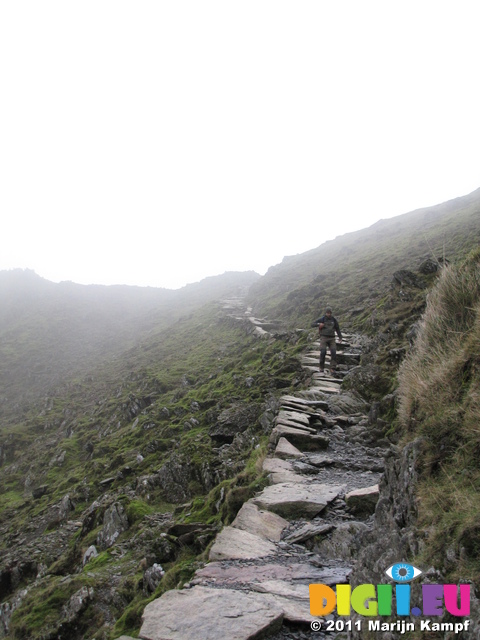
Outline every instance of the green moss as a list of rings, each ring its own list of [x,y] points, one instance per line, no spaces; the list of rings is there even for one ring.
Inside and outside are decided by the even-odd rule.
[[[143,500],[131,500],[128,504],[126,508],[126,512],[128,520],[131,525],[136,523],[140,521],[147,515],[149,515],[155,512],[155,508],[150,504],[145,503]]]

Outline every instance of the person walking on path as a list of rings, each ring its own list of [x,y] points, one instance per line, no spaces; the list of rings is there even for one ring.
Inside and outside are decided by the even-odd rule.
[[[332,314],[332,309],[328,306],[325,311],[325,315],[314,321],[311,326],[314,327],[318,326],[320,338],[320,373],[324,372],[327,347],[330,349],[330,373],[334,375],[336,372],[337,361],[336,363],[336,344],[335,333],[337,334],[340,342],[342,342],[342,336],[339,324],[337,320]]]

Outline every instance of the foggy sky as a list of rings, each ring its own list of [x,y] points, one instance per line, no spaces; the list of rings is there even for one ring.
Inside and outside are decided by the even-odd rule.
[[[174,288],[229,270],[254,270],[262,274],[285,256],[303,252],[346,232],[369,226],[377,221],[469,193],[480,186],[478,166],[480,96],[477,86],[480,46],[477,31],[479,9],[477,2],[387,2],[259,1],[97,2],[45,2],[0,3],[0,146],[2,243],[0,269],[30,268],[49,280],[85,283],[150,285]]]

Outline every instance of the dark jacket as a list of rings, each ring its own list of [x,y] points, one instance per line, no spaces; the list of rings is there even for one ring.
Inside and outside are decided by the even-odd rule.
[[[333,315],[329,316],[325,315],[320,318],[316,320],[312,323],[312,327],[318,326],[318,325],[323,323],[324,325],[319,332],[321,336],[330,337],[334,337],[336,332],[340,340],[342,340],[342,336],[338,321]]]

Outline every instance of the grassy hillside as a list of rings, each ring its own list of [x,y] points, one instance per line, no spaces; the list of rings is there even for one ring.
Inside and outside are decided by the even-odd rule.
[[[30,403],[43,395],[56,393],[58,387],[67,381],[86,374],[102,363],[121,356],[127,349],[133,348],[151,332],[157,332],[174,325],[177,320],[209,302],[242,290],[260,277],[253,273],[227,273],[175,291],[161,289],[119,286],[85,286],[67,282],[56,284],[43,279],[30,270],[0,271],[0,404],[2,417],[17,416],[20,410],[26,410]]]
[[[422,439],[423,453],[420,464],[420,484],[418,490],[418,508],[420,524],[425,533],[424,563],[430,563],[441,569],[449,580],[472,580],[480,586],[480,502],[478,498],[480,487],[480,430],[480,252],[477,248],[462,264],[444,270],[437,285],[429,295],[428,302],[415,345],[402,365],[399,377],[399,421],[403,440]]]
[[[301,371],[296,355],[305,345],[306,336],[283,334],[272,340],[258,340],[252,336],[252,326],[227,317],[220,300],[202,305],[165,326],[157,326],[136,337],[135,345],[118,354],[111,351],[82,375],[70,376],[56,390],[17,414],[11,412],[0,422],[0,600],[13,604],[14,611],[8,622],[11,638],[57,638],[62,634],[73,639],[86,637],[115,638],[126,630],[134,633],[146,602],[156,594],[185,582],[222,522],[230,522],[245,499],[261,486],[262,480],[254,461],[264,453],[275,397],[299,382]],[[112,507],[125,521],[116,543],[103,543]],[[144,571],[157,561],[167,573],[157,591],[146,586]],[[65,613],[71,600],[84,590],[95,595],[71,620]],[[184,540],[173,527],[192,523],[200,530],[193,538]],[[84,554],[91,545],[96,545],[100,555],[84,566]]]
[[[29,272],[0,273],[0,601],[9,605],[0,610],[0,625],[8,622],[9,638],[53,639],[60,637],[110,640],[126,632],[135,635],[145,603],[166,590],[185,583],[202,560],[216,532],[265,481],[259,468],[279,396],[301,386],[304,380],[298,357],[313,335],[305,330],[329,303],[343,326],[364,333],[363,378],[353,372],[344,380],[371,402],[379,401],[378,423],[395,441],[423,436],[425,444],[422,526],[432,532],[428,558],[438,562],[448,543],[465,560],[460,569],[478,580],[477,437],[477,397],[479,253],[464,259],[480,242],[480,190],[464,198],[380,222],[366,230],[342,236],[300,256],[287,258],[261,278],[255,274],[225,274],[175,292],[125,287],[83,287],[72,283],[52,284]],[[253,337],[251,323],[232,319],[223,308],[222,300],[250,290],[247,299],[259,316],[267,315],[284,327],[267,341]],[[158,562],[166,575],[152,587],[146,573]],[[113,520],[122,523],[115,541],[108,537]],[[98,556],[85,560],[86,551],[96,545]],[[443,256],[451,263],[449,270],[438,267]],[[417,343],[418,322],[426,310]],[[398,389],[398,367],[405,358]],[[426,258],[432,268],[420,269]]]
[[[265,276],[251,287],[249,299],[257,313],[273,317],[279,317],[293,325],[305,327],[323,311],[326,305],[333,306],[335,313],[347,323],[368,332],[377,329],[388,316],[388,310],[385,306],[386,298],[391,289],[393,274],[399,270],[418,272],[419,265],[427,258],[436,260],[444,256],[453,263],[462,260],[472,248],[480,243],[480,189],[467,196],[390,219],[380,221],[365,230],[343,235],[301,255],[285,258],[282,263],[270,269]],[[428,286],[430,281],[420,278],[419,286]],[[321,243],[321,225],[319,224],[317,241]],[[375,321],[372,325],[372,313]]]

